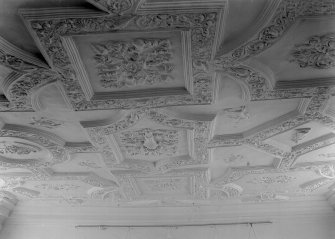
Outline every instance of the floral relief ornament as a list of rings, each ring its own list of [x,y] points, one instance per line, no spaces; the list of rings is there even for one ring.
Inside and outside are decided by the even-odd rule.
[[[290,61],[298,64],[302,68],[306,68],[306,67],[318,69],[327,69],[331,68],[335,66],[335,33],[328,33],[328,34],[312,36],[303,43],[299,44],[296,44],[294,48],[291,52],[291,57]]]
[[[174,130],[167,130],[161,129],[153,130],[146,128],[136,131],[124,132],[120,134],[121,146],[129,155],[134,156],[141,154],[141,155],[152,156],[156,156],[166,154],[170,156],[174,155],[177,151],[177,147],[179,139],[178,131]]]
[[[105,88],[120,88],[141,85],[151,85],[159,83],[164,83],[173,80],[173,75],[174,65],[172,61],[171,42],[167,39],[139,39],[141,38],[130,41],[112,41],[93,43],[91,45],[95,54],[94,58],[96,62],[101,85]]]
[[[60,79],[64,85],[65,90],[74,108],[78,110],[116,108],[131,108],[148,106],[153,107],[167,105],[194,104],[200,104],[211,103],[213,99],[212,84],[212,75],[204,70],[206,65],[211,59],[213,43],[215,38],[215,30],[217,22],[217,12],[206,12],[193,14],[188,13],[178,14],[150,14],[135,16],[124,16],[116,18],[110,16],[106,16],[94,18],[78,18],[39,20],[34,20],[30,21],[31,27],[45,51],[49,61],[65,77]],[[172,29],[189,28],[191,32],[191,38],[192,58],[195,63],[192,70],[194,79],[193,84],[193,95],[181,95],[177,97],[159,96],[161,97],[149,97],[144,100],[132,99],[95,100],[91,101],[87,101],[79,83],[76,77],[65,49],[62,44],[60,36],[83,33],[106,32],[123,29],[129,31],[134,31],[150,29]]]
[[[0,154],[10,154],[25,155],[33,153],[35,153],[41,150],[36,146],[30,145],[25,143],[17,142],[8,142],[2,141],[4,142],[0,142]]]

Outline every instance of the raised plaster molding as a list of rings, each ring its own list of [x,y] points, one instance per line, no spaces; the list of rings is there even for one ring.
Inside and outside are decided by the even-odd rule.
[[[226,183],[228,184],[218,186],[218,185],[213,184],[215,185],[210,186],[211,191],[210,192],[210,199],[215,200],[224,200],[228,198],[239,198],[241,195],[243,191],[243,188],[240,186],[236,184],[232,183]]]
[[[93,146],[90,142],[66,142],[64,146],[65,149],[72,153],[97,152],[97,148]]]
[[[110,15],[121,16],[119,15],[129,14],[133,12],[137,2],[139,2],[139,0],[88,0],[86,1],[92,4],[98,8],[110,14]]]
[[[196,0],[187,0],[177,1],[172,4],[168,1],[161,1],[157,2],[151,1],[140,0],[136,10],[136,13],[141,14],[143,14],[151,12],[155,12],[159,11],[163,9],[167,12],[173,12],[177,10],[182,10],[185,12],[187,12],[202,11],[204,8],[213,10],[218,9],[224,8],[224,6],[226,10],[227,2],[228,1],[216,0],[209,0],[205,2]],[[192,6],[192,8],[189,7]]]
[[[49,72],[48,66],[43,62],[24,51],[18,48],[7,41],[0,36],[0,65],[1,65],[7,68],[11,71],[4,79],[1,84],[1,87],[7,100],[2,100],[1,103],[0,110],[5,111],[33,111],[28,98],[30,96],[32,88],[33,88],[43,80],[38,77],[33,78],[38,74]],[[9,88],[15,87],[16,82],[20,82],[22,89],[15,88],[11,93]],[[27,77],[32,77],[32,78],[29,84],[21,82]],[[15,97],[12,93],[17,94]]]
[[[309,98],[314,96],[318,94],[318,88],[334,86],[334,83],[332,79],[314,79],[303,81],[279,81],[274,84],[274,80],[269,80],[272,78],[270,73],[270,76],[266,76],[262,71],[254,69],[249,66],[243,65],[241,64],[236,66],[230,67],[224,69],[215,67],[217,71],[224,72],[234,79],[238,82],[242,82],[248,89],[245,94],[250,95],[250,101],[271,100],[279,99],[302,98]],[[270,88],[274,85],[273,89]],[[302,87],[305,90],[301,90]]]
[[[47,118],[48,117],[32,117],[31,122],[28,123],[31,125],[37,127],[45,128],[50,129],[54,129],[59,127],[63,125],[64,123],[64,122],[59,120]]]
[[[246,42],[251,38],[252,38],[254,34],[258,32],[265,27],[269,22],[269,21],[274,15],[281,1],[271,0],[269,0],[264,3],[264,6],[262,10],[258,15],[256,19],[251,23],[245,31],[236,38],[233,39],[229,41],[221,43],[221,44],[218,51],[217,50],[217,55],[223,55],[232,51]],[[229,4],[228,6],[228,13],[229,11]]]
[[[97,100],[140,98],[169,95],[178,95],[193,94],[193,85],[191,49],[191,31],[184,31],[174,31],[180,32],[183,64],[183,78],[185,82],[185,87],[176,87],[134,90],[127,90],[127,87],[149,86],[176,81],[174,76],[178,67],[173,62],[175,53],[172,47],[172,43],[169,38],[138,37],[133,39],[121,40],[96,41],[89,44],[94,53],[93,59],[98,73],[99,85],[104,88],[112,91],[108,92],[94,92],[93,88],[76,44],[71,36],[62,36],[62,42],[71,62],[76,75],[87,100]],[[122,89],[122,91],[114,91]]]
[[[245,60],[260,53],[277,42],[290,26],[298,19],[305,17],[315,17],[330,16],[335,14],[334,7],[335,3],[333,1],[325,0],[320,1],[316,0],[301,1],[283,0],[280,3],[273,17],[259,33],[254,36],[241,46],[226,54],[219,50],[214,64],[214,68],[219,71],[223,71],[240,81],[245,82],[249,87],[250,100],[282,99],[311,97],[317,93],[317,87],[334,85],[332,81],[328,79],[315,80],[313,79],[298,85],[296,81],[290,82],[276,82],[276,89],[272,91],[270,86],[267,82],[267,78],[264,74],[241,64]],[[303,91],[298,88],[305,88]]]
[[[226,68],[227,66],[231,66],[237,63],[245,60],[260,53],[271,46],[279,40],[298,18],[308,17],[329,16],[335,14],[334,7],[335,3],[331,0],[311,0],[305,1],[283,0],[279,5],[276,11],[266,25],[266,26],[245,43],[227,54],[223,54],[223,52],[219,51],[216,57],[216,62]]]
[[[329,33],[322,35],[317,35],[309,37],[304,43],[296,44],[290,53],[291,58],[290,61],[295,63],[299,65],[299,67],[304,68],[327,69],[335,66],[335,54],[333,53],[335,50],[335,33]]]
[[[30,54],[18,48],[0,36],[0,64],[11,69],[16,72],[25,73],[33,71],[39,68],[48,68],[48,67],[45,63],[38,59],[34,57]]]
[[[216,35],[214,34],[216,26],[218,23],[218,11],[206,12],[199,14],[186,13],[164,14],[160,13],[127,17],[115,18],[108,16],[99,16],[88,18],[78,18],[80,14],[68,12],[68,18],[63,20],[62,24],[58,24],[58,19],[54,21],[53,17],[45,17],[53,12],[49,9],[42,16],[34,17],[30,11],[21,11],[21,15],[23,16],[30,31],[46,57],[53,67],[60,71],[65,78],[62,81],[68,97],[76,110],[116,108],[131,108],[143,106],[152,106],[191,104],[207,104],[213,101],[212,91],[213,81],[213,76],[209,73],[208,68]],[[123,100],[100,100],[86,101],[85,96],[78,82],[65,50],[59,38],[65,34],[67,35],[90,32],[90,33],[114,30],[152,30],[165,28],[167,30],[174,30],[181,27],[186,27],[191,29],[193,69],[193,95],[184,95],[176,97],[150,97],[140,101],[135,99]],[[206,34],[202,34],[198,31],[193,31],[195,26],[198,30],[200,26]],[[77,18],[73,23],[69,17],[73,17],[73,13]],[[163,21],[157,21],[154,19],[167,19]],[[173,20],[171,23],[165,22],[169,19]],[[55,36],[50,38],[50,34]],[[48,40],[44,37],[48,35]],[[50,51],[54,49],[57,51]],[[79,24],[84,21],[85,23]]]
[[[184,169],[174,170],[167,173],[163,176],[157,177],[153,177],[137,171],[129,170],[123,170],[111,171],[113,175],[117,178],[120,185],[127,200],[131,200],[146,199],[146,197],[150,196],[150,191],[158,189],[159,190],[163,190],[164,194],[168,194],[170,190],[179,190],[165,180],[179,180],[184,177],[188,182],[189,180],[187,192],[183,197],[187,199],[206,200],[209,195],[207,186],[209,181],[208,169],[204,168],[194,168],[192,169]],[[147,195],[142,192],[137,180],[144,180],[143,183],[147,180],[152,180],[160,185],[165,185],[164,188],[159,188],[161,187],[153,183],[149,189],[149,194]],[[169,197],[173,197],[173,193],[172,195]]]
[[[248,181],[248,183],[259,184],[285,184],[290,183],[295,180],[296,180],[296,177],[290,176],[283,174],[284,175],[273,176],[269,176],[255,177],[250,181]]]
[[[31,99],[35,91],[42,87],[51,83],[57,82],[60,78],[60,75],[58,73],[48,70],[43,69],[39,69],[32,72],[23,75],[13,81],[4,88],[6,95],[11,102],[13,110],[20,111],[32,111],[32,104]]]
[[[259,126],[257,126],[241,133],[237,134],[218,135],[214,135],[212,139],[210,140],[209,145],[210,148],[226,146],[233,145],[240,145],[244,143],[246,139],[252,137],[252,136],[257,134],[260,132],[270,129],[283,122],[285,122],[299,116],[300,112],[298,110],[294,110],[277,118],[273,120],[267,122]],[[267,138],[271,136],[266,137]]]
[[[12,191],[21,196],[28,198],[35,198],[39,196],[40,194],[40,192],[36,190],[28,189],[30,188],[20,187],[16,187],[12,189]]]
[[[91,141],[102,153],[106,165],[110,167],[115,167],[136,168],[140,170],[150,169],[149,172],[156,171],[158,172],[162,170],[166,171],[176,167],[198,164],[205,164],[209,162],[209,158],[210,156],[207,149],[207,143],[210,131],[210,122],[202,121],[185,120],[178,118],[174,118],[157,110],[136,110],[130,112],[122,118],[110,124],[106,120],[104,126],[100,126],[102,122],[97,122],[99,126],[92,128],[93,124],[89,122],[85,122],[82,126],[92,126],[86,129],[90,137]],[[156,123],[170,128],[174,130],[179,129],[186,129],[187,131],[189,147],[189,156],[192,156],[191,160],[186,160],[183,158],[178,158],[172,159],[167,163],[165,161],[156,165],[145,163],[142,161],[138,163],[130,163],[124,160],[120,148],[115,141],[113,134],[123,131],[137,124],[142,118],[146,118]]]
[[[51,162],[41,162],[32,160],[31,162],[25,161],[8,160],[4,158],[1,160],[1,164],[5,166],[7,165],[13,167],[22,167],[30,169],[40,164],[53,164],[61,162],[67,159],[67,154],[64,148],[63,149],[64,144],[55,138],[56,137],[45,132],[29,128],[24,126],[10,125],[6,124],[0,131],[0,137],[7,137],[22,138],[37,144],[46,149],[51,153]]]
[[[322,115],[318,112],[323,109],[329,98],[330,90],[326,87],[318,89],[318,93],[308,101],[308,106],[304,105],[303,107],[299,107],[299,109],[304,111],[305,114],[288,117],[284,120],[263,128],[244,138],[242,133],[238,138],[234,135],[223,135],[214,137],[209,144],[210,147],[239,145],[246,144],[271,154],[280,159],[280,163],[276,163],[278,168],[286,168],[291,166],[295,161],[298,155],[333,143],[334,139],[333,134],[326,135],[309,142],[293,147],[291,152],[286,152],[264,142],[264,140],[278,134],[289,130],[305,123],[312,121],[318,122],[332,129],[335,127],[333,119]]]

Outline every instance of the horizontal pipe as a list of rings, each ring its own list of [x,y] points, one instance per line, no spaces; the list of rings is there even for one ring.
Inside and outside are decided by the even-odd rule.
[[[170,228],[177,227],[175,228],[184,227],[190,227],[219,226],[238,225],[246,225],[265,224],[272,224],[272,222],[270,221],[256,221],[254,222],[241,222],[221,223],[216,223],[196,224],[188,224],[168,225],[78,225],[74,227],[77,228],[154,228],[159,227],[166,228]]]

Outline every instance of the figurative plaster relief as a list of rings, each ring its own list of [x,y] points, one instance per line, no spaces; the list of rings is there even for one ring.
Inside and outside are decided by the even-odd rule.
[[[241,122],[239,121],[245,120],[250,118],[250,115],[248,111],[246,106],[239,106],[241,107],[231,108],[226,108],[222,110],[223,114],[230,119],[232,119],[236,125],[237,124]]]
[[[178,147],[179,135],[177,130],[170,130],[160,129],[154,130],[146,128],[136,131],[128,131],[119,133],[120,141],[120,145],[121,149],[124,149],[126,153],[130,156],[142,155],[147,156],[161,156],[159,155],[173,156],[177,151]]]
[[[32,122],[28,123],[33,126],[45,128],[50,129],[52,129],[60,127],[64,122],[57,120],[51,119],[44,117],[32,117]]]
[[[297,128],[299,129],[295,129],[292,136],[292,140],[294,143],[298,143],[300,141],[310,132],[311,128]]]

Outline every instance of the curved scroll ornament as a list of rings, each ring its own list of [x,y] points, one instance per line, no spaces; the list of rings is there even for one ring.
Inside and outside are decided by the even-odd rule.
[[[0,164],[3,166],[14,167],[33,168],[43,165],[48,166],[67,160],[67,155],[66,150],[62,146],[46,137],[36,133],[23,131],[19,130],[2,128],[0,131],[0,137],[12,138],[21,139],[25,141],[29,141],[33,144],[26,145],[19,144],[9,150],[0,161]],[[42,147],[49,151],[51,155],[51,161],[47,161],[38,159],[40,157],[39,153],[43,152]],[[15,151],[14,154],[10,152],[17,148],[20,151]],[[26,155],[33,157],[24,161],[27,156]],[[36,144],[42,146],[40,147],[34,146]],[[25,144],[27,143],[21,141]],[[7,155],[11,155],[10,157]]]
[[[225,68],[226,67],[233,66],[238,61],[242,61],[250,57],[258,54],[266,49],[271,46],[280,39],[280,38],[296,19],[299,16],[301,9],[300,1],[285,0],[281,3],[276,12],[274,16],[270,22],[266,27],[261,30],[255,38],[234,50],[228,56],[222,55],[216,58],[216,63],[221,65]],[[222,52],[221,48],[218,53]]]
[[[9,98],[16,106],[16,108],[31,108],[30,97],[35,90],[42,86],[55,81],[59,79],[60,75],[54,72],[47,70],[40,69],[24,75],[17,80],[12,83],[7,89],[7,93]]]
[[[294,49],[290,53],[291,57],[290,61],[298,64],[302,68],[306,68],[306,67],[318,69],[327,69],[335,66],[335,33],[328,33],[328,34],[312,36],[303,43],[295,45]]]
[[[231,52],[227,55],[223,55],[223,50],[221,46],[216,58],[216,63],[221,64],[224,68],[234,66],[238,61],[240,62],[260,53],[270,47],[280,39],[294,22],[300,17],[307,16],[327,16],[335,14],[335,2],[332,0],[283,0],[280,4],[269,24],[260,31],[256,36],[246,43]]]
[[[315,167],[316,172],[325,178],[330,179],[335,179],[335,167],[334,165],[330,165],[329,164],[325,165],[321,167],[319,166]]]

